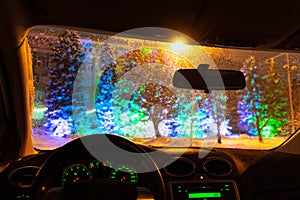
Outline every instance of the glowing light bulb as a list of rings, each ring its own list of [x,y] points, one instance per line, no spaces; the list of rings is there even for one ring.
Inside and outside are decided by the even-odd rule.
[[[187,45],[182,42],[184,41],[178,40],[174,43],[170,45],[171,49],[171,50],[177,53],[179,53],[187,49],[188,47]]]

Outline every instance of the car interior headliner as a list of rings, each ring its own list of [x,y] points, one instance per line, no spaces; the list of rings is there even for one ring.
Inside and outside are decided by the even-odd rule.
[[[120,32],[131,29],[141,27],[161,27],[176,30],[188,35],[201,44],[242,47],[260,49],[298,50],[300,46],[300,22],[299,1],[265,1],[255,0],[248,2],[237,0],[194,0],[184,1],[180,0],[148,1],[133,0],[127,1],[110,1],[88,0],[80,2],[65,0],[33,0],[19,1],[20,8],[18,11],[15,5],[18,0],[4,2],[4,7],[8,8],[13,6],[14,10],[10,9],[6,12],[23,13],[28,17],[23,17],[23,24],[28,27],[36,25],[45,24],[63,25],[103,30],[114,32]]]

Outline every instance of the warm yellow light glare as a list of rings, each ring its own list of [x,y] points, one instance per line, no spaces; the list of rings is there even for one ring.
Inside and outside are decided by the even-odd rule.
[[[176,42],[170,45],[172,51],[177,52],[175,53],[179,53],[187,49],[188,47],[187,45],[182,42],[184,41],[178,40]]]

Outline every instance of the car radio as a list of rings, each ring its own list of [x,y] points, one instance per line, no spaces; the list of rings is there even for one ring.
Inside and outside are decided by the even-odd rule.
[[[174,200],[190,200],[197,199],[204,200],[208,199],[225,200],[240,200],[237,187],[235,181],[231,180],[217,180],[209,181],[205,180],[207,181],[178,181],[170,182],[169,185],[171,189],[171,199]]]

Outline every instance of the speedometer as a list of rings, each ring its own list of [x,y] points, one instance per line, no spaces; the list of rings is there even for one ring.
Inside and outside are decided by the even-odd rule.
[[[84,165],[82,164],[74,164],[65,169],[62,176],[62,183],[63,187],[66,183],[74,183],[78,182],[82,180],[91,180],[92,178],[90,170]]]
[[[137,183],[138,179],[138,177],[136,171],[131,167],[124,165],[122,165],[115,168],[111,171],[109,178],[112,179],[114,179],[122,181],[125,181],[133,183]]]

